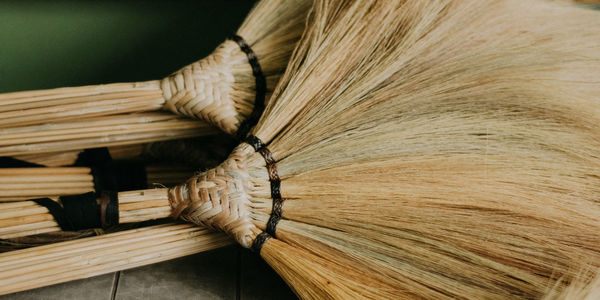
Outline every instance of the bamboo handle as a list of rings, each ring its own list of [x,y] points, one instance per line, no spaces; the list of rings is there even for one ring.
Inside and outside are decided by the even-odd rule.
[[[121,83],[102,85],[63,88],[44,90],[19,92],[0,94],[0,127],[11,127],[45,123],[49,122],[106,115],[160,110],[165,103],[158,81],[149,81],[137,83]]]
[[[25,236],[40,233],[57,231],[61,230],[47,208],[38,205],[32,201],[25,201],[21,202],[14,202],[0,203],[0,238],[5,239]],[[167,193],[168,189],[153,189],[123,192],[118,193],[119,203],[119,223],[131,223],[169,217],[171,214],[171,208]]]
[[[164,188],[159,189],[152,189],[133,191],[122,192],[118,193],[119,205],[119,222],[121,223],[138,222],[168,217],[171,216],[171,208],[168,196],[168,189]]]
[[[89,168],[81,167],[48,168],[43,167],[39,168],[0,168],[0,200],[16,200],[24,198],[30,199],[35,198],[53,196],[74,195],[89,192],[94,190],[94,181]]]
[[[197,227],[190,224],[166,224],[114,233],[93,237],[8,252],[0,254],[0,287],[0,295],[36,288],[73,280],[80,279],[159,262],[226,246],[233,243],[224,234]]]
[[[76,151],[88,148],[116,146],[209,135],[217,133],[216,129],[205,122],[189,120],[166,113],[145,113],[141,114],[131,114],[87,119],[83,121],[75,121],[25,127],[0,128],[0,134],[3,138],[0,142],[0,156],[37,155],[43,153],[54,153],[64,151]]]

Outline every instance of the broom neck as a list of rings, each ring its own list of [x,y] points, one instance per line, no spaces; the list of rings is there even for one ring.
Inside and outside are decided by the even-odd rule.
[[[177,114],[205,120],[215,125],[227,133],[234,134],[239,124],[239,119],[236,105],[231,96],[235,80],[233,72],[234,56],[239,55],[241,49],[235,42],[228,40],[222,44],[210,55],[196,62],[186,66],[162,80],[160,85],[165,101],[164,107]]]
[[[249,191],[251,187],[250,176],[246,168],[247,157],[255,151],[245,143],[236,148],[227,160],[217,167],[194,176],[185,183],[170,189],[168,195],[173,217],[178,217],[196,224],[203,224],[209,227],[220,229],[236,239],[244,247],[249,248],[256,237],[256,228],[251,219],[251,206]]]

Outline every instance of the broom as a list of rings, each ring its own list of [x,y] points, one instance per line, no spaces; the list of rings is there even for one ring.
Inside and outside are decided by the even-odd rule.
[[[169,110],[174,113],[207,121],[229,134],[238,133],[243,136],[259,116],[252,110],[260,110],[285,67],[292,51],[303,30],[307,12],[311,4],[310,0],[262,0],[254,7],[234,37],[220,45],[210,56],[185,67],[164,79],[137,83],[124,83],[8,93],[0,95],[0,127],[21,127],[72,120],[76,122],[87,121],[92,117],[105,116],[102,120],[119,124],[123,113]],[[107,135],[138,133],[124,128],[106,128],[103,132]],[[37,133],[47,139],[55,140],[61,136],[52,139],[52,128],[47,131],[42,126]],[[0,147],[0,155],[15,155],[21,153]],[[62,134],[70,135],[74,129],[65,129]],[[24,139],[20,143],[33,143]],[[83,139],[78,136],[69,139]]]
[[[599,157],[600,37],[598,12],[550,1],[469,1],[317,1],[308,29],[261,120],[244,143],[237,147],[225,162],[173,189],[152,191],[170,203],[173,216],[226,231],[242,245],[256,250],[290,285],[300,297],[308,299],[401,298],[540,298],[549,282],[575,276],[573,271],[589,260],[597,268],[600,261],[600,211],[596,196],[600,194]]]

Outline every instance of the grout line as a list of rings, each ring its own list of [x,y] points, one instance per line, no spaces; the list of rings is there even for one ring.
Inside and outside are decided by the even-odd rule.
[[[116,298],[116,297],[118,286],[120,279],[121,271],[118,271],[114,273],[112,289],[111,293],[110,300],[115,300]]]

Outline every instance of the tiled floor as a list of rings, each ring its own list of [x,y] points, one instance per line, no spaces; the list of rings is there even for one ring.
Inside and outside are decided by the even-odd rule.
[[[281,279],[257,255],[239,247],[227,247],[221,249],[198,254],[170,261],[119,272],[8,295],[0,296],[0,300],[23,300],[28,299],[53,300],[57,299],[66,300],[76,299],[97,300],[128,300],[141,299],[145,300],[162,299],[233,299],[237,300],[266,299],[297,299]]]

